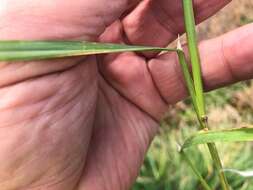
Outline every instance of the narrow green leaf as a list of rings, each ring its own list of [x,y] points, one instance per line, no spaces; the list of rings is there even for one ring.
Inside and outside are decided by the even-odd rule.
[[[0,41],[0,61],[25,61],[36,60],[57,58],[66,57],[88,55],[103,54],[110,53],[131,52],[154,51],[154,52],[161,51],[173,51],[178,52],[178,49],[162,48],[158,47],[136,46],[123,45],[119,44],[100,43],[77,41]]]
[[[196,100],[196,94],[194,86],[194,83],[188,66],[186,60],[185,55],[182,48],[180,40],[180,37],[178,37],[178,40],[177,49],[181,51],[178,51],[178,57],[181,68],[183,73],[184,79],[186,83],[187,88],[192,100],[193,105],[196,112],[196,115],[199,116],[198,112],[198,108]]]
[[[186,153],[181,149],[180,153],[182,157],[186,162],[192,170],[198,179],[202,186],[204,190],[211,190],[211,188],[206,181],[199,172],[197,168],[192,162]]]
[[[182,147],[182,149],[183,149],[196,145],[208,143],[223,142],[238,142],[253,141],[253,126],[249,126],[249,127],[238,128],[232,129],[223,130],[211,131],[201,131],[187,139],[184,143]]]
[[[196,95],[197,112],[200,125],[201,129],[207,129],[208,127],[208,120],[206,115],[205,104],[203,89],[203,85],[201,73],[201,64],[198,46],[197,40],[196,27],[194,11],[193,4],[193,0],[182,0],[183,7],[184,13],[184,19],[187,38],[189,53],[191,61],[193,75],[193,79],[194,87]],[[218,173],[220,179],[221,185],[223,190],[230,190],[228,182],[224,173],[221,169],[222,169],[222,164],[216,147],[214,143],[208,143],[208,147],[215,166],[217,170],[221,171],[221,172]]]
[[[194,15],[193,4],[192,0],[182,0],[183,4],[184,14],[185,27],[186,31],[188,45],[189,49],[189,53],[191,61],[193,74],[193,78],[197,101],[200,117],[205,116],[205,107],[203,91],[203,87],[201,73],[201,68],[199,51],[197,42],[196,27],[195,19]]]

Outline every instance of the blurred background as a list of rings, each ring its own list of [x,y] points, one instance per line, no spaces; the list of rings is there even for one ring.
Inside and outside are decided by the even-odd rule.
[[[182,159],[177,151],[176,142],[181,142],[196,131],[197,126],[195,114],[192,108],[189,99],[185,101],[177,104],[174,109],[170,110],[165,119],[162,123],[159,135],[155,139],[147,155],[138,179],[132,190],[201,190],[201,186],[193,173],[186,163]],[[253,124],[253,81],[246,81],[221,89],[206,94],[206,99],[210,125],[213,128],[226,128],[239,127],[246,123]],[[198,28],[200,39],[206,39],[214,37],[251,22],[253,22],[253,0],[235,0],[220,12],[202,24]],[[253,143],[224,143],[217,145],[225,168],[232,168],[244,171],[253,170]],[[210,159],[209,154],[205,146],[201,146],[187,150],[187,153],[198,168],[204,177],[214,189],[220,190],[219,181],[213,170],[212,163]],[[231,173],[226,173],[229,182],[234,190],[253,190],[253,177],[249,178],[244,178]]]

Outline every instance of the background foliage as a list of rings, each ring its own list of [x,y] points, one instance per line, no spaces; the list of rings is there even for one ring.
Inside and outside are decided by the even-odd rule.
[[[138,179],[132,190],[196,190],[201,189],[198,181],[189,167],[182,159],[177,152],[176,142],[182,142],[183,139],[196,131],[196,117],[189,101],[189,99],[174,106],[168,113],[166,119],[162,122],[162,126],[159,134],[154,141],[147,155]],[[229,87],[217,90],[207,94],[206,98],[207,102],[210,126],[220,128],[227,128],[238,127],[245,123],[253,123],[253,81],[246,81]],[[199,35],[200,39],[205,39],[217,36],[235,28],[253,21],[253,0],[234,0],[233,2],[216,15],[199,26]],[[253,161],[252,157],[253,149],[253,144],[249,143],[232,143],[226,144],[217,144],[225,168],[234,168],[240,170],[253,170]],[[189,149],[188,153],[203,175],[209,182],[214,189],[219,189],[217,175],[215,175],[211,165],[211,160],[204,145],[197,148]],[[228,179],[233,189],[248,190],[253,190],[253,178],[243,178],[235,174],[227,173]]]

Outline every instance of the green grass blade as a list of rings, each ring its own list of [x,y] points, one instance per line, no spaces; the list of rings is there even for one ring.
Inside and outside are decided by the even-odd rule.
[[[196,112],[197,116],[199,116],[198,106],[197,105],[196,98],[196,94],[194,86],[194,83],[188,66],[186,60],[185,55],[182,48],[180,40],[180,38],[178,38],[178,42],[177,46],[178,52],[178,57],[181,68],[183,73],[184,79],[186,83],[187,89],[191,97],[194,108]]]
[[[200,117],[205,116],[205,108],[203,91],[203,87],[201,75],[201,68],[199,52],[197,42],[197,38],[195,26],[196,25],[194,16],[193,5],[192,0],[182,0],[183,2],[184,13],[185,27],[187,36],[187,40],[188,44],[190,57],[192,66],[193,77],[196,94],[196,96],[198,104],[198,108],[200,115]]]
[[[185,152],[181,149],[180,153],[182,157],[186,162],[192,170],[198,179],[202,186],[204,190],[212,190],[211,188],[199,172],[195,165],[192,162]]]
[[[152,51],[156,52],[161,51],[173,51],[177,52],[177,49],[163,48],[156,47],[138,46],[133,46],[117,44],[87,42],[79,41],[0,41],[0,61],[25,61],[47,59],[58,58],[75,56],[90,55],[111,53],[132,52]]]
[[[194,86],[196,94],[196,101],[198,109],[198,117],[200,122],[200,126],[203,130],[208,128],[208,119],[206,116],[205,103],[204,98],[203,85],[201,71],[201,65],[198,46],[197,42],[196,27],[193,5],[193,0],[182,0],[183,4],[184,14],[185,27],[186,31],[188,45],[191,62],[192,66],[193,78]],[[208,147],[216,168],[219,172],[219,176],[223,190],[230,190],[229,185],[225,175],[223,171],[222,170],[222,166],[220,158],[216,147],[214,143],[208,143]]]
[[[182,149],[183,149],[196,145],[209,143],[222,142],[240,142],[253,141],[253,126],[251,126],[247,127],[239,128],[222,130],[212,131],[201,131],[187,139],[184,143],[182,147]]]

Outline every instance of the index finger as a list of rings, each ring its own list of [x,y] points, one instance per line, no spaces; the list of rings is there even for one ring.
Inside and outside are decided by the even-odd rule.
[[[168,45],[171,42],[177,38],[178,34],[184,33],[184,26],[182,6],[181,1],[169,0],[144,0],[128,15],[123,19],[123,24],[126,37],[128,42],[132,44],[147,45],[163,47]],[[195,0],[194,3],[196,15],[196,22],[199,23],[211,16],[231,1],[232,0]]]
[[[202,65],[202,76],[204,81],[205,89],[207,91],[228,85],[237,82],[250,79],[253,77],[253,56],[252,52],[253,46],[253,24],[249,24],[233,31],[213,39],[201,42],[199,45]],[[156,85],[161,95],[168,103],[173,104],[183,99],[188,95],[187,90],[176,54],[170,53],[160,55],[156,58],[149,61],[149,70]]]

